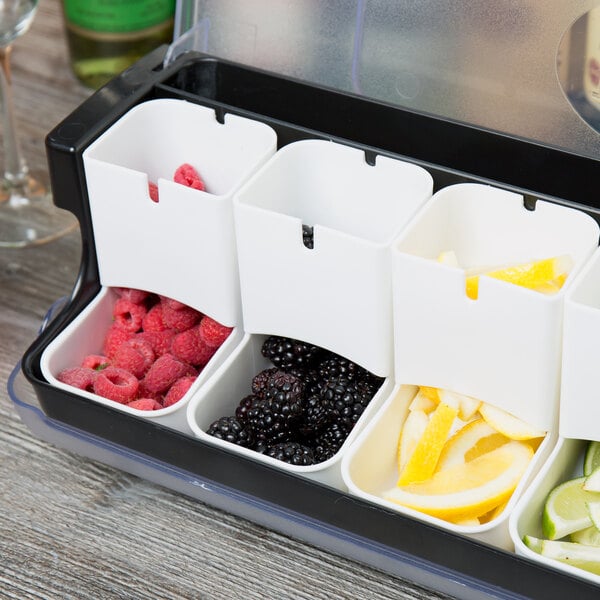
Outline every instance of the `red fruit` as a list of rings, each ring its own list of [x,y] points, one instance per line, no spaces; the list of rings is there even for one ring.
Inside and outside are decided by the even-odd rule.
[[[137,394],[139,385],[137,378],[126,370],[110,366],[97,373],[94,382],[94,392],[100,396],[121,403],[127,403],[135,398]]]
[[[110,359],[112,359],[120,345],[134,336],[134,334],[113,324],[106,333],[103,346],[103,353]]]
[[[197,378],[194,376],[187,376],[179,379],[172,384],[164,398],[162,406],[165,408],[174,404],[180,400],[188,391]]]
[[[172,329],[164,329],[166,330],[156,332],[152,331],[144,331],[135,335],[136,339],[140,339],[148,341],[151,345],[154,352],[157,357],[165,354],[170,351],[171,344],[173,339],[176,334],[176,331]]]
[[[131,288],[120,287],[116,287],[112,289],[122,298],[131,302],[135,304],[140,304],[146,300],[150,294],[149,292],[142,290]]]
[[[184,331],[192,327],[202,318],[202,314],[198,311],[190,307],[185,305],[181,308],[174,309],[167,303],[162,302],[163,310],[163,320],[166,326],[180,332]]]
[[[205,190],[205,185],[195,168],[191,165],[187,163],[184,163],[177,168],[174,174],[173,179],[175,182],[198,190]]]
[[[160,296],[161,302],[165,305],[169,307],[170,309],[177,310],[188,307],[187,306],[187,305],[179,301],[164,296]]]
[[[142,326],[143,319],[147,313],[146,307],[140,304],[136,304],[125,298],[121,297],[114,303],[113,311],[114,325],[129,332],[134,333],[140,330]]]
[[[106,356],[100,355],[87,355],[83,360],[81,366],[85,368],[89,368],[97,371],[109,366],[110,360]]]
[[[163,407],[159,402],[152,398],[141,398],[132,401],[127,404],[128,407],[140,410],[149,411],[162,409]]]
[[[189,365],[178,360],[170,354],[164,354],[155,361],[147,373],[143,381],[143,388],[153,394],[157,394],[166,391],[176,381],[182,377],[187,376],[195,376],[196,372],[194,368]]]
[[[226,327],[208,316],[204,316],[201,321],[199,328],[199,334],[201,339],[210,347],[217,348],[222,344],[232,331],[232,327]]]
[[[142,321],[142,329],[144,332],[153,331],[162,331],[168,328],[163,321],[162,306],[160,303],[157,303],[147,312]]]
[[[68,368],[61,371],[57,376],[58,381],[79,389],[92,392],[94,387],[94,383],[97,373],[95,370],[87,367],[76,367],[72,368]]]
[[[149,182],[148,186],[148,190],[149,196],[152,201],[157,202],[159,201],[159,194],[158,187],[155,183]]]
[[[200,337],[198,327],[194,327],[183,332],[176,334],[171,345],[171,352],[177,359],[195,366],[204,366],[215,352],[215,349],[208,346]]]
[[[143,377],[155,360],[155,353],[149,341],[137,338],[134,338],[123,343],[117,350],[113,359],[113,366],[124,369],[131,373],[138,379]]]

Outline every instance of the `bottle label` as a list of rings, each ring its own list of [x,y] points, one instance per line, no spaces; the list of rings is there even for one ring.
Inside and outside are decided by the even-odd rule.
[[[120,33],[133,32],[152,27],[172,18],[175,10],[175,0],[64,0],[65,15],[67,22],[81,28],[99,32]]]

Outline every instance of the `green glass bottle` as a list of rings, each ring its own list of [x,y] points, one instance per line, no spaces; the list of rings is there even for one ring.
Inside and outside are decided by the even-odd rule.
[[[64,15],[72,69],[78,79],[90,88],[98,88],[156,47],[172,41],[175,5],[175,0],[64,0]]]

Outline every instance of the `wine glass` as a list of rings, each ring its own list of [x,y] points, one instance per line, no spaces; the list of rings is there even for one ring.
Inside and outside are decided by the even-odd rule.
[[[59,209],[53,204],[51,196],[45,185],[31,175],[20,150],[15,123],[11,83],[10,58],[13,42],[27,31],[37,10],[38,0],[0,0],[0,101],[2,105],[2,129],[4,149],[4,175],[0,180],[0,247],[19,248],[41,244],[58,238],[77,226],[77,221],[69,212]]]

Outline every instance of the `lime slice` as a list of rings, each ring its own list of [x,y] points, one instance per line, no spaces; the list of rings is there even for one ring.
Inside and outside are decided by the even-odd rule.
[[[572,542],[542,540],[541,555],[590,572],[596,574],[600,575],[600,547],[589,546]]]
[[[576,531],[592,526],[592,521],[588,510],[587,503],[600,501],[600,493],[587,491],[582,488],[586,478],[581,477],[561,483],[549,493],[543,510],[542,525],[544,535],[551,540],[556,540],[564,537]]]
[[[600,547],[600,530],[594,526],[593,526],[574,532],[570,536],[570,540],[581,544]]]
[[[588,510],[593,526],[600,530],[600,501],[595,501],[593,502],[588,502],[587,505]]]
[[[588,444],[585,455],[584,462],[584,475],[589,476],[600,467],[600,441],[593,441]]]
[[[530,535],[526,535],[522,538],[525,545],[533,551],[539,553],[542,551],[543,540],[539,538]]]

